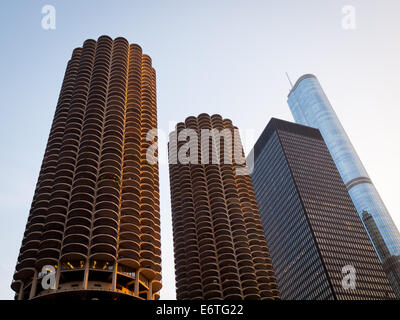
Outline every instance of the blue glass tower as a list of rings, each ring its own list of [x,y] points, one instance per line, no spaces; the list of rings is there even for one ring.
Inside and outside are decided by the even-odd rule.
[[[319,129],[343,180],[350,196],[361,218],[364,210],[372,216],[391,256],[400,256],[400,234],[386,208],[376,189],[368,175],[348,137],[320,84],[318,80],[314,75],[306,74],[299,78],[288,95],[288,103],[293,116],[297,123]],[[378,254],[383,262],[389,258],[385,252],[381,250]],[[374,243],[377,250],[377,240],[370,234],[371,239]]]

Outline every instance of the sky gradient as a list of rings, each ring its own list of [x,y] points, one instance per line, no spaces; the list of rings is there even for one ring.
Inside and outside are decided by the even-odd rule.
[[[159,128],[167,133],[171,122],[183,121],[187,116],[203,113],[219,113],[241,129],[248,130],[252,139],[245,141],[246,155],[272,116],[293,121],[286,100],[290,86],[284,72],[288,72],[293,82],[304,73],[312,73],[316,75],[396,224],[400,227],[400,210],[398,191],[400,152],[400,104],[398,95],[400,82],[400,22],[398,15],[400,4],[399,0],[350,0],[346,1],[294,0],[269,1],[265,0],[201,0],[102,1],[98,0],[41,1],[3,0],[0,12],[0,25],[2,44],[0,55],[0,120],[1,174],[0,195],[0,299],[13,299],[13,293],[10,286],[36,182],[39,172],[65,68],[73,49],[80,46],[89,38],[95,39],[104,34],[114,37],[123,36],[131,43],[138,43],[146,54],[150,55],[157,73],[157,95]],[[175,299],[175,288],[168,169],[164,161],[160,166],[160,180],[163,280],[162,299]],[[56,8],[56,30],[44,30],[41,25],[41,8],[48,4]],[[342,29],[342,8],[346,4],[356,8],[356,30]]]

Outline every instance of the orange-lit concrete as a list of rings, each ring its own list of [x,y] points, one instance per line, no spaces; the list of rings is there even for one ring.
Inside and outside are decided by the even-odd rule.
[[[156,92],[156,76],[150,57],[142,53],[140,46],[128,43],[127,39],[102,36],[97,40],[86,40],[82,47],[75,49],[68,63],[25,231],[12,285],[18,299],[28,299],[46,297],[112,298],[158,299],[161,286],[161,268],[158,165],[151,165],[146,160],[147,141],[145,136],[149,130],[157,127]],[[41,285],[42,269],[46,265],[54,266],[57,270],[56,288],[44,290]]]

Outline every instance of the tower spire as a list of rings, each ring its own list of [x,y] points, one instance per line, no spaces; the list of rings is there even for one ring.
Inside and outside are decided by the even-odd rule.
[[[286,75],[289,82],[291,86],[291,90],[293,87],[293,85],[291,80],[287,72],[285,72]]]

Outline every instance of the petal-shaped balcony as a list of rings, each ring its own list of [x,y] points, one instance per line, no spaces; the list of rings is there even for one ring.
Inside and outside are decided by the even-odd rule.
[[[88,251],[88,247],[86,245],[79,243],[72,243],[64,246],[62,248],[60,260],[62,261],[73,260],[79,260],[83,259],[83,260],[87,258]]]
[[[130,249],[122,249],[118,251],[118,263],[132,268],[137,269],[140,267],[139,258],[139,254],[137,251]]]

